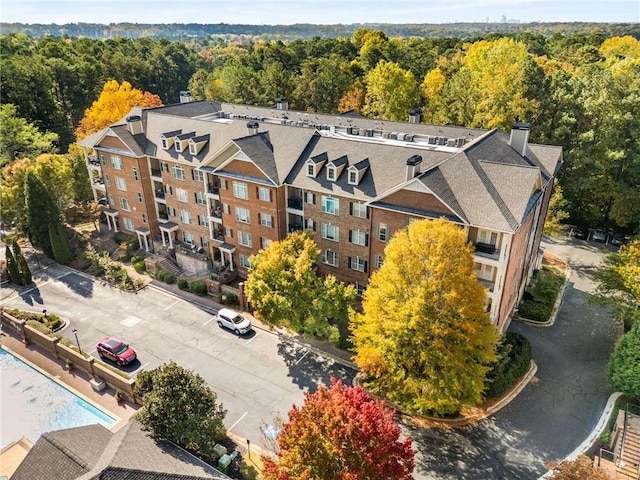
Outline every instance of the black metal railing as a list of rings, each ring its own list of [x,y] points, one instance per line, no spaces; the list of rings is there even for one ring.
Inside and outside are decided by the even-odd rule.
[[[290,198],[292,197],[288,198],[288,207],[291,208],[298,210],[302,210],[303,209],[303,205],[302,198]]]

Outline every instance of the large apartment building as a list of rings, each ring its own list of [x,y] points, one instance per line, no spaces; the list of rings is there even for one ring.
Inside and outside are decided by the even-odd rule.
[[[245,278],[251,255],[294,230],[312,230],[321,253],[318,271],[364,289],[371,274],[384,263],[384,249],[394,232],[419,219],[443,217],[463,227],[475,249],[476,275],[487,288],[487,309],[499,330],[504,330],[539,259],[539,246],[553,181],[562,161],[561,147],[529,144],[529,124],[516,122],[509,135],[501,131],[420,123],[417,111],[410,112],[407,123],[366,119],[354,113],[331,115],[290,111],[284,98],[271,108],[200,101],[132,111],[127,118],[81,141],[97,199],[102,199],[109,228],[137,234],[142,249],[175,251],[177,264],[192,274],[206,274],[208,269],[221,267]]]

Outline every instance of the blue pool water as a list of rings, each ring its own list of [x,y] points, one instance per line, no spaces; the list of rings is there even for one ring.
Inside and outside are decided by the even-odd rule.
[[[25,436],[34,444],[42,433],[62,429],[99,423],[107,428],[117,421],[116,420],[1,348],[0,349],[0,448]]]

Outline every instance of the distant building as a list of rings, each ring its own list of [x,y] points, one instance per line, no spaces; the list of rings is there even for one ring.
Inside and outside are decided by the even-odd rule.
[[[272,109],[207,101],[188,102],[147,110],[136,109],[124,120],[82,141],[96,199],[103,198],[109,228],[137,234],[141,247],[148,251],[174,249],[178,265],[192,274],[205,273],[210,267],[245,277],[251,255],[294,230],[312,230],[321,253],[318,271],[322,274],[330,273],[363,291],[371,274],[384,263],[384,249],[394,232],[419,219],[443,217],[463,227],[475,249],[476,275],[488,289],[486,307],[500,331],[505,329],[539,260],[539,246],[554,178],[563,160],[561,147],[529,144],[529,124],[515,123],[511,132],[419,123],[419,111],[408,112],[408,123],[366,119],[351,111],[339,116],[289,111],[286,99],[280,99]]]

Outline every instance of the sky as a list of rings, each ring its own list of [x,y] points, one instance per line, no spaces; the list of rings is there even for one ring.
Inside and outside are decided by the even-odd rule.
[[[640,0],[418,0],[185,0],[0,0],[0,21],[5,22],[56,24],[73,23],[116,23],[123,22],[161,24],[165,23],[238,24],[268,25],[301,23],[322,24],[391,23],[403,24],[412,23],[497,22],[502,20],[526,22],[640,22]]]

